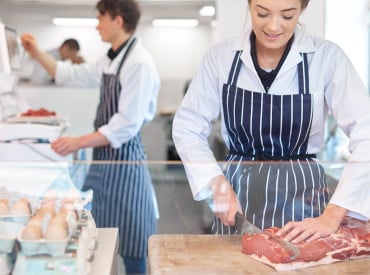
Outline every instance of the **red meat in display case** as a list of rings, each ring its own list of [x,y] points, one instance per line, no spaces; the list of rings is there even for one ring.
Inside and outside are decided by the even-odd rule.
[[[41,109],[30,109],[25,112],[20,115],[22,116],[56,116],[56,113],[54,111],[50,111],[44,108],[39,108]]]

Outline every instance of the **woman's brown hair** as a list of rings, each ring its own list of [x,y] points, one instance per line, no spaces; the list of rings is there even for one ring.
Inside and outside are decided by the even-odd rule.
[[[303,11],[308,5],[310,0],[300,0],[302,9]],[[250,4],[251,0],[248,0],[248,4]]]

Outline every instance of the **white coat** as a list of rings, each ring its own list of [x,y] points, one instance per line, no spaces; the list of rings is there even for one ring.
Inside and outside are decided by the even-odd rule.
[[[339,126],[350,139],[349,148],[351,155],[348,163],[344,169],[337,188],[330,202],[345,208],[363,218],[370,218],[370,100],[367,90],[349,59],[341,49],[333,43],[316,37],[306,35],[297,27],[293,44],[289,53],[276,78],[270,88],[268,93],[282,95],[297,90],[297,64],[301,62],[300,52],[306,52],[308,56],[310,85],[309,89],[314,99],[312,127],[309,138],[307,153],[312,154],[318,153],[324,144],[325,122],[330,111]],[[250,53],[249,31],[242,36],[222,42],[211,49],[205,57],[189,88],[183,101],[176,113],[173,126],[173,138],[178,152],[184,164],[194,198],[201,201],[211,194],[208,187],[209,180],[224,173],[217,163],[206,139],[210,133],[212,122],[221,116],[221,133],[228,148],[228,136],[222,112],[222,86],[226,83],[233,59],[236,51],[243,50],[242,58],[243,64],[239,76],[237,86],[250,91],[262,93],[265,91],[255,69]]]

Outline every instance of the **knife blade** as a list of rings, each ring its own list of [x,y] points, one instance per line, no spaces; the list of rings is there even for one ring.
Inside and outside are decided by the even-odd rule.
[[[288,251],[289,251],[290,259],[293,260],[297,258],[299,256],[300,252],[299,248],[291,243],[280,238],[267,231],[264,231],[254,225],[248,221],[244,215],[238,212],[237,212],[235,216],[235,225],[237,233],[242,234],[263,234],[267,235],[271,238],[278,243]]]
[[[255,234],[264,233],[264,231],[254,225],[247,220],[245,216],[238,212],[237,212],[235,216],[235,226],[238,233],[241,234],[247,233],[248,234]]]

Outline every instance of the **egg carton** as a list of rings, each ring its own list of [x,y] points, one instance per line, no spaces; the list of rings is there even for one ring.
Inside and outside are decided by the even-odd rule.
[[[64,255],[69,242],[77,227],[77,223],[71,215],[68,215],[66,219],[68,227],[68,234],[67,238],[60,240],[47,240],[44,238],[37,240],[26,240],[22,238],[21,231],[18,235],[17,239],[20,244],[22,252],[25,256],[34,256],[43,254],[47,254],[53,256],[62,256]],[[44,220],[42,228],[43,233],[45,234],[48,221]]]
[[[18,223],[2,221],[0,221],[0,254],[7,253],[11,253],[12,251],[17,237],[24,228],[25,226]]]
[[[9,255],[7,254],[1,254],[0,252],[0,275],[6,275],[11,274],[12,268],[12,262]]]
[[[39,200],[35,198],[19,197],[20,198],[14,197],[2,197],[1,196],[0,201],[5,200],[3,199],[7,200],[7,208],[9,212],[0,214],[0,221],[7,222],[12,222],[19,223],[24,225],[28,223],[28,222],[36,211],[36,210],[39,206],[40,202]],[[18,213],[12,213],[12,208],[15,203],[21,199],[27,199],[29,203],[30,210],[30,214],[23,214],[19,211],[16,212]]]
[[[44,254],[48,254],[52,256],[63,256],[65,253],[70,237],[67,238],[62,240],[52,241],[47,240],[43,239],[37,240],[25,240],[18,236],[18,240],[20,244],[22,252],[25,256],[34,256]]]

